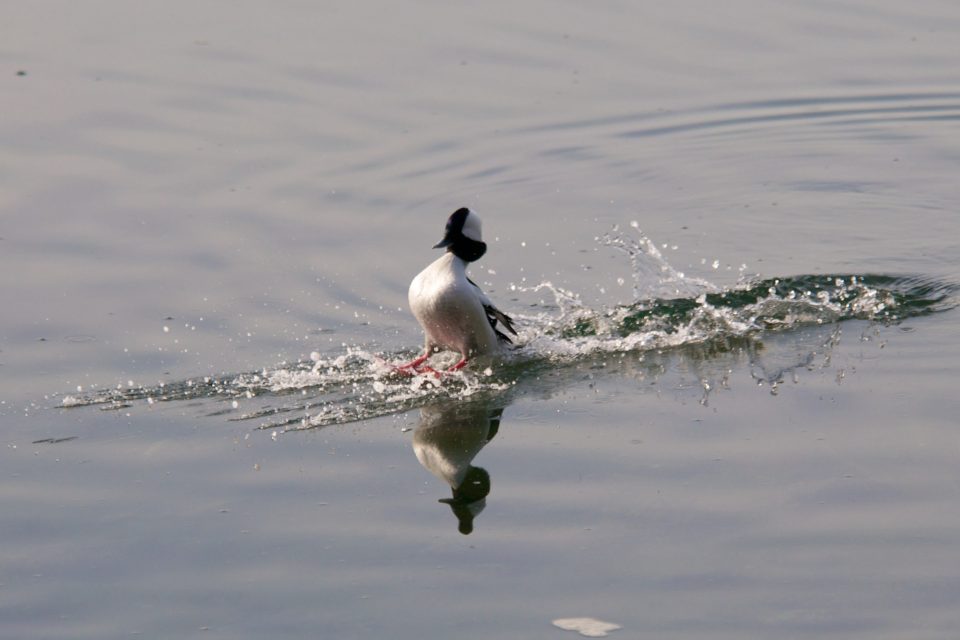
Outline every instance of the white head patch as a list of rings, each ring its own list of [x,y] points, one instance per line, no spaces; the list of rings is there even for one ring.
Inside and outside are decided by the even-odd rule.
[[[465,218],[462,233],[465,237],[478,242],[482,242],[482,226],[479,216],[471,210]]]

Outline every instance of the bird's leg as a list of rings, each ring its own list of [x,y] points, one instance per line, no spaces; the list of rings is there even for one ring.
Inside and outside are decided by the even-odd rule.
[[[424,354],[407,363],[400,365],[394,365],[394,370],[407,375],[413,375],[427,373],[432,373],[436,378],[441,378],[441,372],[428,365],[422,364],[434,354],[431,350],[427,350]]]
[[[421,375],[427,373],[433,374],[437,379],[441,378],[441,372],[428,365],[422,364],[431,354],[427,354],[416,359],[406,364],[398,366],[394,366],[394,370],[405,375],[413,376],[414,375]]]
[[[426,353],[405,364],[393,366],[394,370],[409,375],[427,373],[431,373],[439,379],[443,373],[449,373],[457,371],[467,365],[468,361],[467,357],[464,357],[458,362],[445,371],[439,371],[428,365],[422,364],[434,354],[429,349]]]
[[[438,379],[440,379],[443,373],[439,371],[428,365],[420,368],[416,370],[419,374],[427,373],[431,373]]]
[[[467,365],[468,361],[467,357],[465,355],[461,360],[446,370],[450,372],[458,371]]]
[[[405,364],[394,366],[399,371],[406,371],[411,369],[415,371],[418,371],[421,364],[427,360],[432,354],[428,349],[424,354]]]

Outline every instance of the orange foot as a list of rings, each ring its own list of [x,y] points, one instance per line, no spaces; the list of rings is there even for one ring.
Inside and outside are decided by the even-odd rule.
[[[439,371],[428,365],[423,364],[432,354],[428,353],[418,357],[407,363],[399,365],[390,365],[395,371],[402,374],[411,376],[424,373],[431,373],[439,379],[445,373],[452,373],[458,371],[463,368],[468,364],[468,359],[465,357],[445,371]]]

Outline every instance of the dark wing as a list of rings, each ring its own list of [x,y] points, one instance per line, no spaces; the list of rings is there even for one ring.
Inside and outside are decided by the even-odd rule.
[[[498,321],[502,324],[505,329],[514,335],[518,335],[512,323],[513,322],[511,318],[491,305],[484,305],[484,309],[491,326],[498,338],[512,344],[511,339],[497,328]]]
[[[475,282],[467,278],[468,282],[477,290],[486,315],[491,327],[499,339],[512,344],[512,340],[497,327],[498,321],[509,332],[515,336],[518,335],[511,318],[507,315],[495,307]]]

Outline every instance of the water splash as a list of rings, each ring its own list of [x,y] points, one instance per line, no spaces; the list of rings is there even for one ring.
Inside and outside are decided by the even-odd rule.
[[[348,348],[346,353],[327,358],[317,354],[309,361],[238,374],[189,380],[153,386],[137,385],[64,396],[59,404],[63,409],[97,405],[103,410],[116,410],[130,407],[139,402],[154,403],[186,400],[217,399],[227,405],[209,414],[227,416],[230,421],[260,420],[259,429],[280,429],[285,431],[348,423],[401,412],[444,398],[464,398],[483,392],[504,391],[510,384],[493,377],[492,368],[481,372],[461,371],[444,375],[442,379],[430,374],[412,376],[399,372],[382,357],[361,348]],[[390,358],[399,361],[410,353],[393,353]],[[244,410],[243,405],[258,402],[256,409]]]
[[[682,272],[675,270],[664,257],[654,242],[641,231],[637,221],[631,221],[630,227],[636,231],[636,235],[629,235],[621,232],[617,225],[610,232],[594,239],[599,243],[624,253],[628,258],[631,265],[633,286],[632,291],[634,300],[679,296],[694,297],[702,293],[716,291],[718,287],[705,280],[687,276]]]
[[[701,293],[695,297],[654,298],[608,308],[594,309],[578,303],[571,293],[545,282],[529,291],[550,290],[555,294],[559,313],[554,315],[547,313],[525,318],[538,332],[529,338],[528,345],[548,356],[568,354],[576,355],[594,351],[626,351],[674,347],[785,330],[811,325],[820,325],[855,319],[889,323],[950,308],[955,305],[952,286],[921,278],[874,275],[802,275],[747,282],[728,289]]]
[[[822,356],[827,363],[844,321],[856,319],[882,325],[956,307],[956,286],[928,278],[881,275],[806,275],[745,281],[726,289],[675,270],[633,222],[634,235],[625,235],[617,229],[596,239],[600,244],[626,254],[632,267],[634,303],[596,308],[586,305],[576,293],[547,281],[531,287],[511,287],[518,295],[552,293],[553,303],[530,303],[528,312],[515,314],[520,330],[517,348],[489,367],[468,369],[437,378],[432,375],[406,376],[386,362],[400,362],[415,354],[408,352],[376,354],[358,345],[332,357],[314,353],[311,360],[257,371],[150,386],[128,386],[62,397],[61,408],[97,405],[107,411],[137,404],[204,399],[216,400],[220,406],[209,415],[225,415],[231,420],[258,422],[258,428],[287,431],[353,422],[394,414],[446,399],[509,393],[518,383],[607,358],[611,354],[631,354],[640,360],[658,351],[683,349],[711,356],[739,348],[749,355],[751,375],[775,393],[784,376]],[[814,344],[786,365],[765,361],[756,345],[766,338],[808,328],[824,328],[827,335],[815,335]],[[715,387],[724,385],[728,374],[700,376],[704,405]]]

